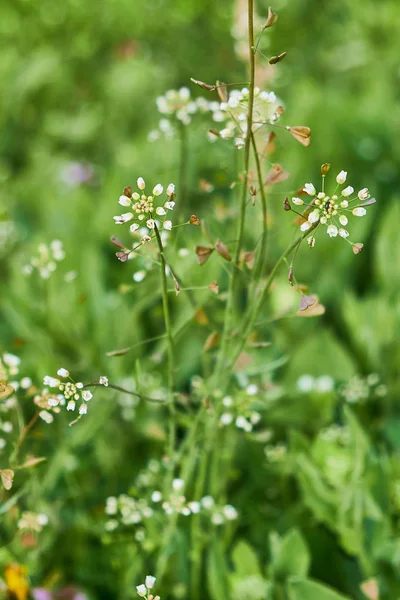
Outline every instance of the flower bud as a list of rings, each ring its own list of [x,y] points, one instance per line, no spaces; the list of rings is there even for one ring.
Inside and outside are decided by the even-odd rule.
[[[331,163],[324,163],[321,167],[321,173],[323,177],[325,177],[329,170],[331,165],[329,164]]]

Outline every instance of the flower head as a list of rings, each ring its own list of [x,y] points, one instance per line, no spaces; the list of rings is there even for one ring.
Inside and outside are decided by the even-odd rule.
[[[334,238],[339,236],[347,241],[352,247],[355,255],[361,250],[362,244],[354,243],[347,239],[350,234],[344,227],[348,225],[350,215],[361,217],[367,213],[365,206],[372,204],[376,201],[370,198],[370,194],[367,188],[363,188],[356,194],[354,194],[354,188],[349,185],[337,193],[337,187],[333,194],[329,195],[324,191],[317,192],[315,186],[311,183],[306,183],[303,189],[306,194],[313,197],[306,206],[306,211],[302,214],[303,220],[300,226],[301,232],[306,232],[311,229],[315,230],[322,225],[326,225],[326,231],[329,237]],[[340,171],[336,178],[337,185],[343,185],[347,179],[347,171]],[[305,203],[299,198],[293,196],[292,200],[293,204],[300,206]],[[315,245],[315,237],[310,235],[307,239],[308,243],[311,248]],[[367,200],[362,205],[359,201]],[[322,177],[324,182],[325,176]]]
[[[140,243],[144,244],[151,240],[154,236],[154,231],[156,227],[160,229],[163,228],[169,230],[173,227],[170,220],[158,220],[154,217],[166,217],[168,210],[173,210],[175,204],[174,200],[175,194],[175,185],[171,182],[164,192],[164,187],[159,183],[154,186],[151,194],[147,195],[144,191],[147,183],[140,176],[137,180],[137,187],[139,191],[132,191],[131,187],[126,187],[123,192],[118,201],[122,205],[130,208],[130,211],[114,217],[115,223],[119,225],[124,224],[129,221],[133,221],[130,225],[130,233],[140,236]],[[129,257],[129,250],[124,249],[124,256]],[[162,200],[161,196],[166,193],[166,199]]]

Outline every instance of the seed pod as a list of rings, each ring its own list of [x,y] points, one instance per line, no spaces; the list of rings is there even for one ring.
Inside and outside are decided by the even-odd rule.
[[[232,260],[231,256],[230,256],[228,248],[226,247],[224,243],[219,240],[218,239],[215,245],[215,249],[225,260],[230,261]]]
[[[200,221],[196,215],[191,215],[190,220],[189,218],[189,223],[192,225],[200,226]]]
[[[306,147],[310,145],[310,140],[311,132],[310,128],[303,126],[298,126],[292,127],[288,126],[286,128],[296,140]]]
[[[267,19],[263,27],[265,29],[271,26],[277,22],[278,16],[276,13],[275,14],[270,6],[268,9],[268,14]]]
[[[130,198],[132,195],[132,188],[130,186],[126,186],[128,187],[125,187],[123,191],[123,195],[124,195]]]
[[[196,246],[195,250],[197,257],[198,263],[199,265],[203,265],[209,258],[214,250],[213,248],[197,245],[199,246]]]
[[[286,197],[283,204],[283,207],[285,211],[289,211],[293,209],[292,208],[289,202],[288,197]]]
[[[217,80],[216,84],[217,90],[217,92],[222,103],[223,102],[227,102],[228,100],[228,93],[226,84]]]
[[[276,64],[284,59],[287,54],[287,52],[282,52],[282,53],[276,56],[272,56],[268,61],[270,65]]]
[[[199,80],[193,79],[195,78],[190,78],[191,81],[203,89],[207,91],[214,91],[215,89],[215,85],[206,84],[206,83]]]
[[[288,279],[289,283],[293,286],[293,269],[291,266],[288,273]]]

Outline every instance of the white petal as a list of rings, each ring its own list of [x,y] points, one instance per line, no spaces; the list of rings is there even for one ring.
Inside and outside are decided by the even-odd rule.
[[[347,238],[349,236],[349,232],[346,230],[342,228],[340,228],[339,231],[339,235],[343,238]]]
[[[342,196],[348,197],[349,196],[354,193],[354,188],[351,186],[347,186],[346,188],[342,190]]]
[[[337,175],[336,179],[337,183],[341,184],[345,183],[347,176],[347,172],[343,170]]]
[[[172,228],[172,221],[168,220],[166,221],[164,221],[163,225],[164,229],[169,230],[173,229]]]
[[[311,183],[306,183],[304,187],[304,191],[309,195],[312,196],[316,194],[316,191],[314,185]]]
[[[327,229],[327,232],[330,237],[336,237],[338,234],[338,230],[336,226],[334,225],[329,225]]]
[[[348,222],[348,218],[344,215],[340,215],[339,220],[340,223],[344,226],[346,226]]]
[[[157,215],[162,216],[166,215],[167,214],[164,208],[162,207],[157,207],[156,212]]]
[[[140,190],[144,190],[146,185],[144,179],[141,177],[140,176],[137,180],[137,186]]]
[[[161,184],[157,184],[153,189],[153,195],[155,196],[159,196],[163,191],[163,186]]]
[[[294,198],[293,196],[292,201],[295,205],[300,206],[304,204],[304,201],[302,199],[295,197]]]
[[[123,206],[130,206],[131,202],[131,199],[128,197],[124,195],[121,195],[118,201],[119,204]]]
[[[352,214],[355,216],[361,217],[365,215],[367,211],[366,210],[365,208],[361,207],[357,207],[353,209]]]

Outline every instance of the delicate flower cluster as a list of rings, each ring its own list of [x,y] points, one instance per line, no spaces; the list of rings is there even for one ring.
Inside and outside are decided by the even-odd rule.
[[[381,383],[378,374],[373,373],[364,378],[357,376],[352,377],[348,382],[341,387],[340,394],[345,401],[351,404],[362,403],[374,398],[379,398],[384,397],[387,393],[387,386]]]
[[[339,236],[346,240],[353,248],[354,253],[358,253],[362,248],[362,244],[354,243],[347,239],[350,235],[346,228],[348,221],[348,215],[352,214],[353,216],[360,217],[364,216],[366,212],[365,206],[372,204],[376,201],[370,198],[370,194],[367,188],[363,188],[355,195],[353,186],[347,186],[339,191],[338,188],[346,182],[347,176],[347,172],[341,171],[336,178],[337,185],[334,193],[330,196],[323,191],[318,192],[312,183],[305,184],[303,191],[313,198],[310,203],[306,204],[302,198],[297,197],[293,197],[292,201],[295,206],[306,206],[306,212],[303,216],[303,221],[300,227],[301,232],[305,232],[320,225],[326,225],[326,232],[331,238]],[[314,247],[315,243],[315,238],[313,235],[308,238],[308,243],[310,247]]]
[[[157,199],[163,194],[164,190],[162,184],[157,184],[153,189],[151,194],[147,196],[144,192],[146,185],[144,179],[140,177],[137,180],[137,185],[139,192],[132,192],[131,187],[126,187],[123,194],[119,199],[119,204],[125,207],[129,207],[131,211],[118,216],[114,216],[114,220],[116,224],[122,224],[133,221],[130,227],[131,233],[142,232],[141,244],[151,241],[155,227],[160,228],[160,221],[156,219],[157,216],[162,218],[162,227],[167,230],[172,230],[172,221],[167,219],[168,211],[173,211],[175,204],[175,185],[171,183],[167,186],[166,193],[167,200],[160,202]],[[144,224],[146,228],[143,230]]]
[[[333,424],[321,430],[319,434],[320,439],[327,442],[333,442],[345,446],[349,444],[350,438],[350,429],[346,426],[342,426],[335,424]]]
[[[238,429],[242,429],[247,433],[252,431],[254,426],[261,420],[261,416],[259,412],[252,410],[248,402],[234,403],[233,398],[229,396],[225,396],[222,400],[223,405],[226,409],[222,414],[219,421],[221,426],[230,426],[233,422]],[[248,386],[247,390],[252,391],[253,386]],[[254,387],[258,390],[257,386]]]
[[[224,127],[216,134],[223,139],[233,139],[236,147],[240,149],[244,147],[247,130],[247,123],[249,91],[246,87],[241,90],[230,90],[227,102],[211,102],[210,107],[212,111],[213,120],[217,123],[223,123]],[[253,118],[253,132],[255,132],[266,124],[276,122],[280,117],[279,108],[280,104],[274,92],[261,91],[256,87],[254,93]],[[215,140],[215,134],[210,131],[210,140]]]
[[[57,267],[57,262],[63,261],[65,257],[65,253],[63,249],[63,243],[59,240],[53,240],[49,245],[42,243],[38,245],[38,256],[32,257],[30,263],[23,267],[23,273],[27,275],[31,275],[35,269],[39,272],[40,277],[43,279],[48,279]]]
[[[148,600],[160,600],[160,596],[156,596],[154,597],[151,593],[150,595],[150,591],[153,587],[157,579],[153,576],[146,576],[145,581],[145,583],[137,586],[136,587],[137,592],[139,596],[147,599]]]
[[[27,390],[31,387],[33,381],[28,377],[23,377],[19,380],[15,378],[19,375],[20,363],[20,358],[10,353],[4,353],[0,357],[0,432],[6,436],[0,438],[0,451],[6,447],[7,443],[7,435],[13,433],[13,423],[8,418],[4,419],[2,417],[3,414],[7,414],[10,410],[15,409],[16,403],[16,398],[15,393],[18,389]]]
[[[24,530],[27,529],[35,531],[39,533],[43,527],[47,525],[49,520],[47,515],[42,513],[27,512],[23,512],[18,522],[18,529]]]
[[[93,395],[89,390],[87,390],[82,382],[76,382],[72,379],[68,370],[61,367],[56,373],[60,378],[69,381],[60,381],[60,379],[50,376],[44,376],[43,383],[50,388],[57,388],[60,394],[50,394],[46,388],[43,392],[41,396],[36,397],[34,401],[41,407],[43,403],[47,403],[47,407],[58,409],[59,406],[66,406],[68,411],[75,411],[78,402],[80,403],[78,412],[80,417],[88,412],[87,403],[92,399]],[[99,380],[99,384],[108,387],[108,377],[102,376]],[[48,414],[38,415],[48,423],[53,421],[49,418]]]
[[[108,531],[112,531],[118,527],[119,523],[117,515],[123,525],[135,525],[143,523],[147,519],[152,518],[155,512],[161,508],[164,514],[168,515],[177,514],[187,517],[191,515],[203,514],[215,525],[221,525],[227,521],[232,521],[238,518],[237,510],[231,505],[217,506],[212,496],[205,496],[199,501],[188,501],[183,494],[185,483],[182,479],[177,478],[173,480],[171,493],[165,498],[161,492],[157,490],[153,491],[148,502],[142,497],[137,500],[125,494],[123,494],[118,497],[107,497],[105,513],[113,518],[106,522],[105,526]]]
[[[296,386],[299,392],[304,393],[314,392],[321,393],[327,393],[331,392],[334,388],[334,380],[328,375],[323,375],[317,378],[313,377],[314,376],[308,374],[304,374],[297,379]]]
[[[14,376],[18,375],[19,371],[20,362],[21,362],[20,358],[10,353],[4,353],[0,358],[0,380],[6,380],[10,377],[14,377]]]
[[[159,121],[159,128],[151,131],[148,137],[149,141],[154,141],[158,139],[162,136],[169,138],[174,136],[176,132],[176,126],[179,124],[186,126],[190,124],[195,113],[202,112],[206,112],[210,110],[210,104],[203,96],[192,100],[190,91],[188,87],[183,87],[178,90],[168,90],[163,96],[159,96],[156,100],[158,111],[165,117]]]

